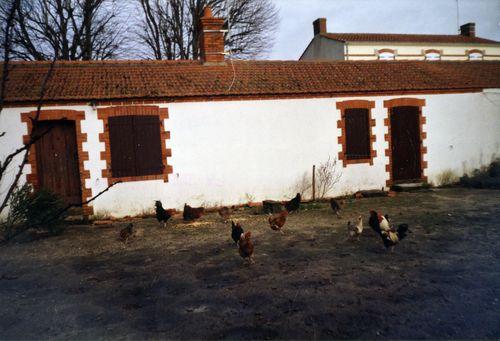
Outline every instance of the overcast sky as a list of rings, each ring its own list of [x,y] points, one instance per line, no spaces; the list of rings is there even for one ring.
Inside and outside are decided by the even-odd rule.
[[[280,11],[280,24],[276,34],[275,44],[268,57],[272,59],[295,60],[299,58],[305,48],[313,37],[312,21],[320,17],[327,17],[327,31],[332,32],[394,33],[451,34],[456,34],[458,30],[457,21],[457,0],[273,0]],[[481,37],[500,41],[500,0],[458,0],[460,24],[471,22],[476,22],[476,35]]]

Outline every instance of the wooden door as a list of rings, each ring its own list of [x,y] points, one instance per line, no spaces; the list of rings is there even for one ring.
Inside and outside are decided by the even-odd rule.
[[[392,168],[393,180],[397,182],[406,181],[417,180],[421,179],[422,172],[421,169],[421,152],[420,148],[421,142],[420,135],[419,112],[419,107],[413,106],[400,106],[391,108],[390,123],[391,121],[391,139],[392,161]]]
[[[39,187],[48,189],[58,194],[69,204],[77,204],[81,202],[81,189],[75,123],[74,121],[42,121],[38,123],[37,131],[43,132],[50,128],[48,133],[44,135],[36,143],[37,172],[38,176]]]

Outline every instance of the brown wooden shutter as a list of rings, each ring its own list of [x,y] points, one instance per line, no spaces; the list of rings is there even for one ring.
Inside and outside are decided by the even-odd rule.
[[[368,109],[360,108],[354,108],[352,109],[345,109],[345,116],[346,138],[346,153],[347,159],[364,159],[370,157],[370,143],[369,120],[369,113]]]
[[[135,148],[133,122],[133,116],[117,116],[113,117],[109,117],[108,121],[111,156],[111,173],[113,177],[124,177],[136,175],[135,156]]]
[[[161,174],[163,171],[162,154],[161,144],[162,142],[160,134],[160,121],[158,116],[150,115],[146,116],[133,116],[134,120],[134,133],[136,168],[136,175],[150,175]]]

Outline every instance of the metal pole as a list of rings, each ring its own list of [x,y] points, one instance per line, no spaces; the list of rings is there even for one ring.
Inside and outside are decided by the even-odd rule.
[[[312,200],[315,201],[315,189],[316,191],[315,184],[315,165],[313,165],[312,174]]]

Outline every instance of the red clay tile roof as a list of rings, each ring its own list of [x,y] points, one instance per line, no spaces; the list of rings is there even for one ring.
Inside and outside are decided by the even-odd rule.
[[[413,34],[397,34],[375,33],[325,33],[321,35],[330,39],[346,42],[382,42],[405,43],[443,43],[466,44],[500,44],[500,42],[483,38],[458,35],[447,35]]]
[[[345,61],[323,62],[295,61],[236,61],[232,64],[207,66],[194,61],[176,62],[154,61],[96,61],[92,62],[58,62],[48,83],[45,101],[76,101],[134,99],[151,99],[174,100],[184,98],[194,99],[202,97],[233,96],[280,96],[297,95],[304,96],[384,92],[447,90],[479,90],[485,88],[500,88],[500,61],[461,62],[457,61],[440,61],[434,62],[412,61]],[[49,62],[12,62],[6,90],[6,102],[34,102],[38,100],[41,84],[49,66]]]

